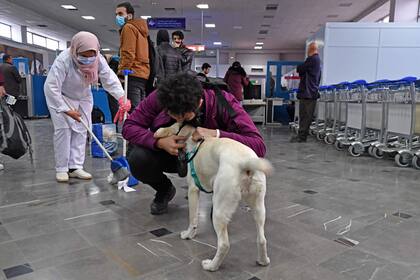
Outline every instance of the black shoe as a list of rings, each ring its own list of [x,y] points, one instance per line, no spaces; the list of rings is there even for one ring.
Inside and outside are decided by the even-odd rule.
[[[295,136],[290,139],[290,143],[302,143],[306,142],[306,139],[301,138],[297,136]]]
[[[172,185],[168,193],[165,195],[163,199],[157,199],[158,197],[155,198],[151,205],[151,214],[154,215],[160,215],[168,212],[168,204],[174,197],[176,193],[176,188],[173,186]]]

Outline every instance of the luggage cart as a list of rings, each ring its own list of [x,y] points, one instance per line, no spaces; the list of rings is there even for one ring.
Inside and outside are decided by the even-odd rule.
[[[345,115],[346,107],[346,96],[348,88],[349,82],[343,82],[336,86],[335,85],[334,100],[334,109],[332,131],[327,133],[325,139],[324,137],[324,142],[327,144],[333,145],[338,137],[344,137],[344,133],[346,121],[346,113]]]
[[[331,132],[333,123],[334,106],[334,102],[335,88],[332,86],[324,88],[320,93],[320,97],[317,103],[317,109],[315,125],[315,129],[311,129],[314,131],[313,133],[319,141],[323,141],[327,133]]]
[[[372,150],[380,154],[385,154],[394,158],[396,164],[401,167],[408,167],[412,162],[416,150],[420,149],[420,143],[418,138],[415,134],[416,118],[416,94],[415,77],[407,77],[398,81],[397,81],[391,86],[386,95],[385,118],[385,129],[383,145],[375,146],[378,151]],[[391,137],[398,139],[394,141],[390,141]]]
[[[346,123],[343,136],[338,138],[335,143],[336,150],[341,150],[348,148],[349,153],[353,156],[357,157],[364,153],[365,148],[362,143],[365,137],[366,131],[366,96],[367,92],[366,85],[366,81],[362,80],[356,80],[348,86],[348,90],[343,93],[342,97],[344,98],[345,105]]]

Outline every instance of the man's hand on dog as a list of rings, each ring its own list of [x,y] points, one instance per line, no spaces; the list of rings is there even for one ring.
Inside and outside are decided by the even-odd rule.
[[[157,140],[156,145],[159,149],[162,149],[174,156],[178,156],[178,149],[184,149],[187,145],[184,143],[187,139],[187,137],[182,136],[172,135],[172,136],[161,138]]]
[[[193,141],[197,141],[196,142],[204,139],[207,137],[215,137],[217,136],[217,132],[216,130],[199,127],[197,127],[197,128],[193,134],[192,137]]]

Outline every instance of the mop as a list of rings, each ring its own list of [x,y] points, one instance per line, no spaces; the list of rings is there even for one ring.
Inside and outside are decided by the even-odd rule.
[[[101,149],[109,160],[110,160],[111,164],[111,169],[113,176],[118,182],[122,181],[127,180],[130,176],[129,170],[118,160],[114,160],[99,140],[95,135],[88,124],[81,118],[80,117],[80,122],[84,126],[91,136]],[[70,110],[74,110],[72,106],[68,100],[64,97],[63,98],[64,102],[65,102],[70,109]]]
[[[122,181],[118,181],[117,185],[119,190],[123,189],[126,192],[130,192],[137,191],[132,187],[137,185],[138,184],[138,180],[131,175],[129,177]],[[117,161],[123,165],[130,172],[130,168],[128,162],[126,158],[127,148],[127,142],[123,137],[123,154],[122,156],[115,159]],[[130,70],[123,70],[124,78],[124,102],[125,104],[127,100],[128,90],[128,75],[134,72]],[[123,122],[126,120],[127,116],[127,112],[124,112],[123,121]],[[111,173],[108,179],[108,180],[111,184],[112,182]]]

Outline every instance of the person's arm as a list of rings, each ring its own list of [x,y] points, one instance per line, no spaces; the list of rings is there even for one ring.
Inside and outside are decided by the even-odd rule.
[[[300,74],[306,73],[306,72],[310,71],[310,69],[314,67],[315,59],[314,61],[313,57],[308,57],[303,64],[300,64],[297,68],[297,72]]]
[[[242,77],[242,83],[244,87],[245,85],[245,87],[249,85],[250,82],[248,77],[246,76],[244,77]]]
[[[62,85],[66,77],[68,69],[66,65],[65,61],[63,61],[63,57],[59,56],[54,62],[49,72],[46,80],[44,85],[44,89],[46,100],[48,107],[54,110],[58,113],[65,112],[70,110],[63,99],[62,90]]]
[[[6,94],[4,86],[4,77],[2,71],[0,71],[0,97],[2,97]]]
[[[248,114],[234,97],[234,96],[227,93],[223,91],[223,95],[236,113],[236,117],[231,118],[226,108],[223,111],[223,119],[227,121],[227,129],[223,130],[219,130],[221,139],[222,137],[229,138],[238,141],[254,150],[259,157],[264,157],[266,151],[266,147],[263,139],[260,133],[256,127]]]
[[[12,69],[12,73],[14,78],[16,82],[20,84],[22,82],[22,78],[19,73],[16,67],[13,66]]]
[[[102,55],[100,55],[99,60],[99,77],[102,85],[107,92],[108,92],[117,100],[124,96],[124,91],[120,82],[117,76],[108,65],[105,59]]]
[[[122,134],[125,139],[132,144],[143,146],[150,149],[157,149],[156,145],[157,139],[154,138],[154,133],[149,129],[152,124],[154,120],[160,113],[162,109],[157,100],[156,91],[151,94],[139,104],[130,116],[125,120],[123,127]]]
[[[225,74],[223,81],[226,83],[228,82],[228,80],[230,72],[228,70]]]
[[[137,40],[136,36],[135,27],[130,25],[131,24],[126,24],[123,29],[121,35],[120,57],[119,70],[119,74],[121,74],[121,71],[126,69],[131,70],[136,57],[136,44]]]

